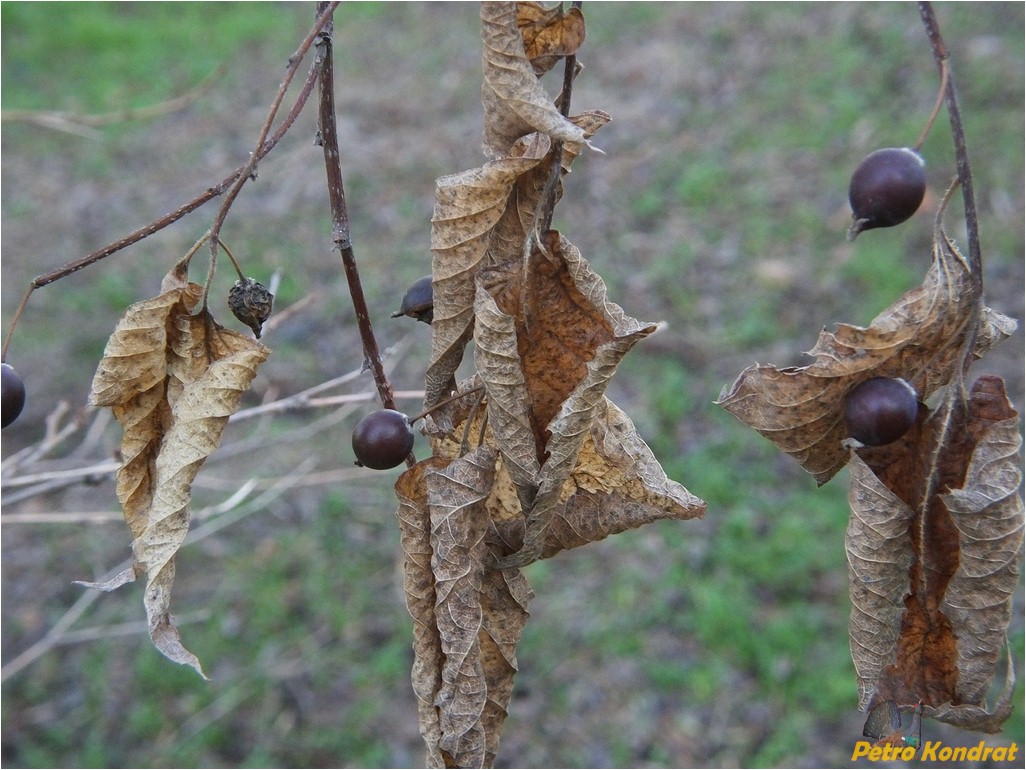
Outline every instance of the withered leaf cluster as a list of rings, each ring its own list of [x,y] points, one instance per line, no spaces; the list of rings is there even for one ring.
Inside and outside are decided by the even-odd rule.
[[[203,297],[203,287],[188,281],[186,266],[182,262],[163,279],[160,296],[129,306],[112,333],[92,383],[91,400],[94,405],[110,407],[123,429],[121,452],[124,461],[116,476],[116,491],[132,536],[133,566],[106,583],[84,583],[107,591],[146,575],[144,602],[152,642],[164,655],[203,674],[198,659],[183,646],[169,610],[175,567],[175,555],[185,538],[190,524],[191,484],[208,456],[217,448],[229,417],[236,412],[260,365],[270,352],[256,341],[218,325],[205,308],[197,309]]]
[[[605,394],[607,384],[630,348],[658,327],[632,318],[607,297],[606,286],[573,244],[556,231],[541,229],[539,212],[554,168],[565,174],[609,116],[597,111],[564,118],[535,75],[550,66],[549,58],[572,54],[584,38],[583,17],[576,8],[565,14],[530,3],[484,3],[481,10],[484,57],[485,152],[493,158],[482,166],[438,179],[432,224],[433,292],[432,356],[426,375],[426,406],[435,408],[427,420],[433,455],[404,473],[396,483],[409,609],[414,619],[413,685],[420,704],[420,722],[431,766],[481,767],[493,765],[516,671],[516,645],[527,619],[531,591],[520,569],[531,562],[660,519],[701,517],[705,504],[667,476],[628,418]],[[457,384],[457,372],[472,341],[475,375]]]
[[[752,366],[720,397],[720,405],[771,440],[822,483],[849,464],[851,517],[845,541],[849,565],[850,637],[861,708],[870,709],[888,700],[902,705],[923,704],[923,715],[970,729],[996,732],[1010,713],[1014,671],[1006,643],[1012,596],[1021,569],[1024,519],[1021,489],[1022,445],[1017,416],[998,377],[982,376],[970,387],[965,383],[969,364],[1014,331],[1017,322],[982,305],[982,282],[941,227],[942,204],[934,231],[931,266],[921,286],[906,293],[866,328],[840,324],[833,333],[824,331],[812,351],[813,363],[802,367]],[[848,438],[843,416],[847,393],[862,381],[878,376],[903,378],[913,385],[921,401],[918,422],[892,444],[870,448]],[[991,684],[1003,677],[1001,690],[988,705]]]

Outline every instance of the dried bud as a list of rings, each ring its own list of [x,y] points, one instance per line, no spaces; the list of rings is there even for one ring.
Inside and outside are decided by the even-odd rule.
[[[229,307],[237,319],[252,329],[255,335],[259,339],[261,335],[262,326],[272,312],[273,295],[269,292],[265,286],[251,278],[245,278],[236,282],[230,290],[228,300]]]

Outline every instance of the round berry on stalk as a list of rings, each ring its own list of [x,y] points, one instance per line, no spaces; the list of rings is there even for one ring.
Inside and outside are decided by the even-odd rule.
[[[3,362],[0,366],[0,392],[2,404],[2,418],[0,427],[6,428],[16,420],[22,411],[25,403],[26,395],[25,387],[21,378],[10,364]]]
[[[366,415],[357,423],[352,436],[352,444],[358,465],[377,470],[392,469],[402,463],[412,450],[414,442],[414,434],[407,415],[394,410],[384,409]]]
[[[926,187],[925,164],[918,152],[909,148],[883,148],[870,153],[856,168],[851,179],[849,189],[849,200],[853,214],[853,221],[848,232],[849,239],[853,239],[860,233],[866,230],[897,225],[909,219],[919,208],[924,198]]]
[[[899,439],[915,424],[919,406],[918,397],[912,386],[903,379],[876,377],[864,381],[849,392],[846,401],[844,417],[851,437],[868,446],[879,446],[891,443]]]
[[[419,279],[408,288],[402,300],[400,309],[393,313],[391,317],[408,316],[431,325],[433,320],[433,295],[432,276],[428,275]]]

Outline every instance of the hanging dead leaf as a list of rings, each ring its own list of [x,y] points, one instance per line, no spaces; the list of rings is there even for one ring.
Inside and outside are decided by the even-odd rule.
[[[401,476],[397,489],[406,571],[407,604],[414,619],[414,684],[430,766],[480,767],[493,765],[512,690],[516,644],[526,620],[530,590],[518,568],[532,561],[662,518],[692,518],[704,514],[704,503],[667,477],[627,417],[604,397],[606,385],[633,344],[658,328],[629,317],[606,297],[605,285],[576,249],[556,232],[539,232],[562,192],[561,179],[593,133],[610,121],[600,110],[565,119],[545,96],[527,62],[513,4],[483,4],[485,148],[499,158],[479,169],[438,179],[432,226],[434,310],[431,359],[426,378],[427,428],[434,456]],[[525,10],[532,54],[553,55],[573,37],[578,12],[549,14],[538,6]],[[476,376],[457,388],[455,375],[469,340],[474,339]],[[454,390],[474,398],[449,399]]]
[[[441,730],[438,710],[435,706],[435,697],[441,687],[442,653],[435,613],[436,596],[431,561],[431,525],[427,499],[428,495],[425,473],[445,467],[446,461],[430,457],[404,472],[397,480],[395,486],[398,503],[397,513],[404,564],[404,586],[407,608],[413,619],[413,641],[414,661],[411,678],[418,705],[420,731],[428,748],[427,767],[445,767],[440,748]]]
[[[862,708],[887,700],[905,703],[924,702],[925,715],[971,729],[996,731],[1008,716],[1014,669],[1006,667],[1004,691],[989,708],[985,701],[1000,664],[1021,563],[1023,539],[1023,503],[1020,494],[1022,456],[1017,416],[998,377],[979,377],[966,404],[955,386],[935,411],[893,446],[861,449],[852,457],[850,502],[852,515],[846,537],[852,606],[850,634]]]
[[[428,766],[491,767],[494,763],[517,669],[516,646],[526,622],[532,593],[522,573],[516,568],[497,569],[497,563],[520,548],[525,536],[525,516],[509,472],[496,445],[501,443],[488,426],[487,409],[461,398],[452,415],[458,430],[445,437],[431,437],[435,455],[402,474],[396,485],[406,580],[407,605],[414,619],[414,662],[412,678],[419,705],[422,734],[428,747]],[[660,519],[701,517],[705,504],[678,484],[669,480],[627,416],[606,399],[601,399],[578,455],[578,463],[559,491],[559,504],[541,550],[542,558]],[[461,437],[479,437],[483,443],[465,453]],[[461,384],[461,393],[479,387],[476,379]]]
[[[536,76],[540,76],[552,68],[562,58],[575,54],[585,40],[585,23],[583,14],[579,7],[572,7],[564,12],[561,6],[546,7],[534,2],[517,2],[516,7],[516,22],[522,36],[526,55]]]
[[[427,744],[429,766],[486,767],[493,766],[517,668],[515,649],[528,615],[527,609],[532,593],[519,571],[498,572],[486,569],[488,519],[483,504],[493,485],[496,450],[483,446],[449,462],[434,457],[405,472],[397,483],[406,571],[407,603],[415,621],[413,682],[421,708],[421,730]]]
[[[508,156],[516,140],[535,131],[545,134],[554,140],[577,143],[587,143],[583,130],[560,114],[538,80],[524,50],[524,40],[518,28],[516,2],[484,2],[481,6],[484,75],[482,93],[485,118],[484,144],[487,151],[497,157]]]
[[[538,557],[566,480],[576,465],[578,452],[603,398],[606,385],[630,347],[657,328],[628,317],[620,307],[608,301],[604,282],[593,272],[576,248],[554,231],[544,234],[525,267],[519,260],[480,274],[476,314],[479,320],[475,330],[476,365],[487,390],[489,415],[506,465],[511,469],[522,509],[527,513],[523,552],[503,559],[502,566],[520,566]]]
[[[163,280],[161,296],[131,306],[114,329],[93,381],[92,403],[111,407],[123,429],[122,454],[125,460],[117,475],[116,491],[133,539],[134,567],[106,584],[88,584],[108,591],[142,574],[148,575],[144,600],[153,644],[170,659],[193,666],[202,676],[198,660],[182,646],[168,610],[174,575],[174,556],[188,532],[192,483],[202,464],[218,445],[224,428],[269,352],[264,346],[216,324],[205,309],[192,314],[203,294],[201,286],[187,282],[184,265],[179,265]]]
[[[533,231],[539,202],[549,171],[551,142],[545,134],[533,133],[516,141],[509,157],[487,163],[483,167],[440,178],[436,184],[436,202],[432,220],[434,314],[432,329],[432,356],[426,375],[425,406],[430,408],[448,396],[455,385],[454,377],[473,332],[475,284],[476,275],[483,266],[500,264],[521,256],[528,236]],[[611,119],[605,112],[593,111],[571,118],[590,137]],[[580,146],[565,143],[561,156],[565,173],[580,152]]]
[[[549,558],[564,550],[578,547],[659,520],[701,518],[706,504],[678,483],[669,479],[627,415],[608,399],[603,398],[593,411],[592,421],[585,431],[575,465],[559,489],[549,525],[538,558]],[[457,458],[463,450],[461,436],[480,437],[485,446],[496,447],[499,451],[493,487],[485,503],[491,525],[488,537],[492,556],[496,564],[523,547],[527,520],[513,476],[518,466],[506,461],[505,441],[493,433],[492,409],[466,403],[469,399],[458,400],[451,416],[457,427],[452,435],[431,437],[435,458]],[[460,391],[465,392],[478,386],[477,377],[460,384]]]
[[[426,375],[426,405],[430,407],[447,396],[454,385],[453,377],[473,332],[474,276],[491,248],[497,225],[510,207],[510,199],[518,179],[540,163],[549,149],[549,139],[535,133],[529,140],[519,143],[511,156],[488,163],[483,167],[440,178],[436,185],[436,202],[432,220],[431,248],[434,255],[432,268],[434,311],[432,329],[432,356]]]
[[[952,241],[943,233],[939,215],[934,234],[932,265],[920,287],[909,291],[865,328],[840,323],[834,332],[822,332],[810,354],[815,360],[808,366],[779,368],[757,364],[743,371],[729,389],[725,389],[716,403],[765,436],[795,459],[823,485],[848,461],[848,452],[841,444],[848,434],[843,419],[845,395],[857,384],[872,377],[901,377],[913,384],[922,401],[950,380],[961,363],[960,350],[974,330],[977,357],[1016,329],[1016,321],[986,308],[981,314],[974,299],[970,269]]]

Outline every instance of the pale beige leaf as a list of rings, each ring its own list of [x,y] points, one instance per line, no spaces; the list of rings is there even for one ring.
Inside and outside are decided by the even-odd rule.
[[[155,460],[154,492],[145,527],[132,543],[136,563],[146,571],[147,579],[144,601],[154,644],[175,661],[192,663],[190,655],[181,646],[169,615],[171,589],[174,579],[174,556],[186,537],[190,523],[192,482],[206,459],[217,447],[229,418],[239,408],[243,394],[248,390],[259,366],[267,357],[268,349],[243,335],[219,327],[210,319],[204,347],[215,358],[197,380],[185,384],[180,396],[172,407],[172,419]]]
[[[662,519],[687,519],[703,517],[706,504],[680,484],[669,479],[627,415],[606,398],[597,408],[578,455],[577,463],[560,490],[559,503],[545,537],[539,558],[548,558],[563,550],[574,548]],[[459,435],[483,436],[485,446],[497,447],[500,453],[493,485],[485,503],[491,525],[488,541],[492,556],[499,561],[521,548],[524,539],[526,518],[508,467],[501,456],[502,444],[491,431],[491,419],[483,426],[485,408],[471,409],[462,398],[460,409],[454,410],[455,436],[432,436],[432,447],[437,458],[458,457],[461,450]],[[477,380],[461,383],[461,392],[474,386]]]
[[[538,80],[526,55],[523,38],[517,26],[516,4],[511,2],[484,2],[481,6],[484,75],[482,91],[482,99],[485,115],[484,143],[487,150],[498,158],[507,155],[516,140],[535,131],[546,134],[553,139],[577,143],[586,143],[584,132],[560,114]]]
[[[475,306],[475,367],[482,382],[486,383],[488,396],[487,408],[490,428],[497,438],[505,470],[511,477],[519,495],[521,508],[528,511],[533,504],[540,481],[539,476],[541,467],[536,450],[535,435],[530,421],[527,389],[518,349],[516,320],[499,309],[493,297],[483,286],[479,285]]]
[[[163,281],[161,296],[132,305],[118,322],[93,380],[92,397],[94,403],[110,406],[123,429],[122,448],[123,464],[117,473],[116,488],[133,540],[134,566],[109,582],[90,586],[108,591],[145,573],[147,578],[144,600],[151,638],[155,646],[170,659],[192,666],[203,676],[198,660],[183,647],[168,610],[174,575],[174,555],[188,532],[192,481],[205,459],[219,445],[221,432],[269,351],[262,345],[218,326],[205,310],[192,314],[203,294],[202,287],[188,282],[185,264],[180,263]]]
[[[511,699],[517,666],[516,648],[529,616],[528,608],[533,595],[526,578],[519,570],[488,570],[483,574],[481,590],[482,615],[479,642],[483,676],[485,680],[487,699],[481,718],[485,736],[485,767],[494,767],[500,739]]]
[[[981,431],[965,472],[965,485],[941,496],[958,531],[959,549],[958,568],[949,583],[940,609],[956,629],[959,679],[957,691],[959,704],[983,704],[995,675],[1002,647],[1008,647],[1007,631],[1011,618],[1013,594],[1018,585],[1023,555],[1024,513],[1021,491],[1022,473],[1022,441],[1017,417],[1002,390],[996,397],[1006,399],[1000,412],[1008,417],[980,422]],[[1009,713],[995,706],[990,724],[977,727],[998,729]],[[1014,678],[1014,667],[1009,666],[1009,675]]]
[[[849,636],[859,698],[859,709],[866,709],[885,668],[896,658],[905,598],[909,592],[908,570],[915,559],[909,534],[909,526],[914,517],[914,511],[883,484],[859,456],[854,454],[850,463],[849,505],[851,513],[845,539],[845,549],[848,561],[850,601]]]
[[[156,387],[163,388],[167,372],[168,325],[172,318],[190,314],[202,297],[202,286],[185,281],[173,272],[164,278],[163,291],[158,297],[136,303],[129,307],[118,322],[108,342],[94,377],[89,400],[94,405],[111,407],[125,404],[134,398]]]

